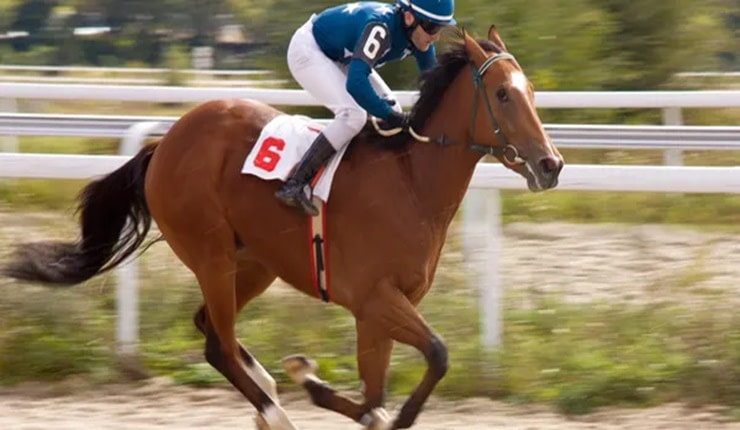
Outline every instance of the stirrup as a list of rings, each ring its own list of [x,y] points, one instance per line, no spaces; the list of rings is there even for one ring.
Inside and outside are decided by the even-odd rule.
[[[307,196],[304,190],[306,185],[302,185],[294,180],[289,180],[282,185],[275,193],[275,197],[286,205],[302,210],[306,214],[312,216],[318,216],[318,209],[311,201],[311,197]]]
[[[285,182],[281,184],[274,194],[277,199],[290,206],[296,206],[297,193],[296,190],[301,190],[302,188],[298,182],[292,179],[290,179]]]
[[[299,196],[298,194],[296,197],[297,208],[302,210],[305,214],[314,217],[319,215],[319,209],[311,202],[312,198],[307,196],[301,189]]]

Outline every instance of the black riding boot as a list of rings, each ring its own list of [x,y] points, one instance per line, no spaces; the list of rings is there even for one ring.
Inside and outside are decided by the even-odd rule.
[[[275,196],[284,203],[290,206],[296,207],[302,210],[307,214],[313,216],[318,215],[318,210],[313,204],[304,190],[319,170],[336,151],[323,134],[320,132],[306,153],[305,153],[292,174],[284,184],[276,191]]]

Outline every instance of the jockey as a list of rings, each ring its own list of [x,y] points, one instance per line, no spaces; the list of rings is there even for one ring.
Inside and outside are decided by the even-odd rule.
[[[274,195],[287,205],[297,207],[309,215],[316,216],[318,211],[305,192],[305,187],[332,155],[350,142],[364,128],[368,113],[382,120],[383,129],[407,128],[408,114],[401,111],[400,105],[393,97],[389,88],[375,70],[387,62],[402,59],[409,55],[414,55],[420,72],[436,66],[434,44],[439,38],[439,32],[445,26],[456,25],[453,17],[454,0],[396,0],[396,5],[374,2],[357,2],[330,8],[312,17],[293,34],[287,53],[288,66],[295,80],[308,92],[334,113],[335,117],[318,135],[289,178]]]

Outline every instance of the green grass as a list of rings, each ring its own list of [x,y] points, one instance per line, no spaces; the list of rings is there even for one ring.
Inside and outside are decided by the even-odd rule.
[[[450,371],[434,393],[451,398],[483,396],[514,402],[530,402],[554,404],[567,414],[581,414],[606,405],[648,406],[676,400],[740,407],[740,318],[728,312],[721,296],[699,307],[671,299],[670,288],[686,289],[704,280],[700,252],[696,264],[656,287],[651,302],[641,305],[599,302],[583,305],[569,304],[552,295],[537,294],[524,300],[515,293],[505,298],[503,348],[488,351],[480,345],[478,304],[461,271],[441,269],[434,287],[420,308],[423,315],[449,346]],[[11,284],[3,286],[6,298],[0,306],[0,382],[7,385],[29,380],[57,381],[78,374],[99,382],[118,380],[113,353],[113,280],[106,278],[72,289],[54,290]],[[277,291],[257,299],[242,312],[237,331],[242,341],[276,378],[282,389],[295,389],[278,364],[281,356],[302,352],[319,361],[319,376],[341,389],[357,389],[353,318],[339,307],[326,305],[294,292]],[[179,383],[199,386],[227,384],[221,376],[203,361],[203,339],[190,320],[201,299],[196,285],[150,263],[142,266],[141,305],[142,362],[150,374],[169,376]],[[406,346],[395,348],[389,380],[390,395],[407,395],[419,381],[426,365],[418,352]]]
[[[719,228],[737,232],[740,222],[740,194],[702,194],[618,192],[579,192],[555,191],[538,194],[516,191],[507,191],[502,193],[502,213],[504,222],[527,222],[564,221],[593,223],[608,222],[637,224],[646,223],[663,223],[693,225],[699,228]]]

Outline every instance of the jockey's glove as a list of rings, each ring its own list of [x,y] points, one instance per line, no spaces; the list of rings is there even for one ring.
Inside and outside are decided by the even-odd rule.
[[[407,132],[409,128],[410,113],[406,112],[400,112],[392,111],[388,117],[383,121],[379,122],[379,127],[385,130],[392,130],[397,128],[401,128],[403,132]]]

